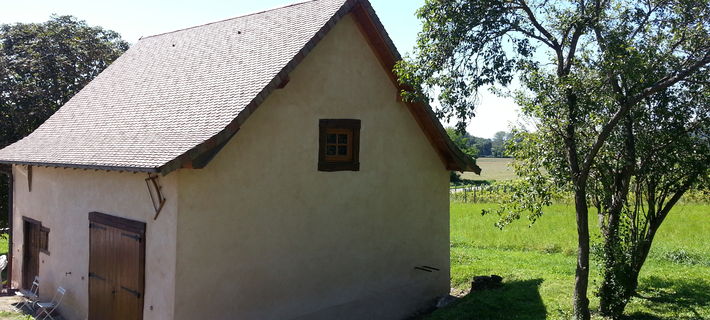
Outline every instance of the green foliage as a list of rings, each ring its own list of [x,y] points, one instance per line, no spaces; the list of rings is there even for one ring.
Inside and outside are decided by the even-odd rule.
[[[0,311],[0,320],[30,320],[34,319],[34,317],[30,315],[21,314],[16,312],[6,311]]]
[[[445,128],[446,131],[449,137],[456,146],[462,151],[473,158],[478,158],[478,151],[475,146],[470,143],[470,137],[465,131],[462,135],[461,131],[457,130],[453,128]]]
[[[509,156],[506,150],[513,137],[513,134],[509,132],[500,131],[495,133],[494,137],[492,140],[492,156],[500,158]]]
[[[128,44],[120,38],[118,33],[98,27],[89,26],[85,22],[70,16],[52,16],[48,22],[40,23],[0,24],[0,149],[26,136],[46,120],[59,108],[128,48]],[[4,177],[0,182],[0,225],[7,225],[7,182]]]
[[[508,157],[506,150],[507,145],[513,136],[513,133],[501,131],[496,133],[493,139],[482,138],[473,136],[467,132],[454,128],[446,128],[448,135],[461,150],[473,157]]]

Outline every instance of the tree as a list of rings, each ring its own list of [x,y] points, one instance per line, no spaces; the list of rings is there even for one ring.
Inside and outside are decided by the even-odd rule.
[[[632,111],[622,127],[611,135],[607,144],[601,151],[592,174],[590,193],[599,217],[603,240],[601,255],[603,280],[599,289],[601,315],[619,318],[631,297],[636,294],[639,274],[646,260],[656,233],[673,207],[685,193],[704,182],[710,173],[710,91],[705,83],[692,81],[690,85],[664,91],[645,101],[643,106]],[[708,74],[699,73],[694,78],[708,79]]]
[[[602,277],[599,292],[601,314],[613,318],[620,317],[628,301],[636,292],[639,273],[645,262],[657,231],[673,207],[687,191],[694,187],[700,187],[710,173],[710,105],[708,85],[695,79],[707,79],[707,73],[696,73],[685,85],[661,92],[634,109],[619,127],[615,129],[599,152],[590,173],[588,192],[589,202],[597,209],[603,242],[598,250]],[[520,132],[517,136],[521,139],[513,143],[509,151],[515,158],[514,166],[516,173],[525,179],[517,182],[513,197],[519,202],[506,204],[500,212],[505,214],[502,225],[518,218],[521,211],[532,210],[534,219],[541,214],[540,203],[550,203],[551,196],[557,192],[570,192],[572,188],[566,181],[568,169],[557,127],[544,126],[535,132]],[[610,98],[601,94],[596,89],[580,96],[580,101],[596,106],[597,111],[590,113],[590,118],[599,120],[587,122],[577,128],[582,137],[593,136],[598,122],[607,121],[614,114],[610,112],[614,105]],[[521,97],[518,101],[528,113],[550,122],[555,115],[545,116],[545,110],[552,108],[540,100]],[[583,80],[588,88],[603,88],[602,77],[590,77]]]
[[[98,27],[89,26],[85,22],[70,16],[52,16],[47,22],[41,23],[0,24],[0,120],[0,149],[28,135],[117,58],[128,48],[128,43],[122,40],[118,33]],[[7,212],[7,182],[3,176],[0,186],[0,212]],[[0,225],[7,225],[6,215],[0,214]]]
[[[445,118],[456,117],[461,123],[472,117],[478,90],[487,85],[508,85],[517,76],[523,87],[517,98],[525,105],[523,111],[534,119],[538,132],[521,134],[514,147],[520,155],[537,155],[537,159],[521,159],[516,168],[529,177],[520,185],[532,193],[524,197],[512,197],[522,202],[513,208],[531,211],[532,219],[542,213],[542,206],[549,203],[551,188],[572,190],[574,197],[578,244],[573,307],[575,319],[589,319],[588,283],[590,246],[588,220],[590,177],[602,149],[610,138],[647,100],[667,91],[689,86],[689,78],[700,72],[706,72],[710,57],[710,6],[707,0],[581,0],[550,2],[542,0],[428,0],[417,13],[424,22],[415,57],[400,63],[396,69],[405,88],[403,98],[413,100],[427,100],[435,94],[440,106],[436,113]],[[613,205],[622,206],[626,201],[622,198]],[[514,218],[520,212],[510,212]]]
[[[492,156],[492,143],[491,139],[482,138],[478,137],[472,137],[472,145],[479,151],[478,156],[483,157],[490,156],[488,157]]]
[[[495,132],[494,138],[492,139],[491,146],[492,156],[501,158],[504,157],[508,157],[506,150],[507,143],[509,142],[512,137],[512,133],[507,132],[503,131]]]
[[[472,136],[470,136],[467,132],[461,133],[461,131],[454,128],[445,128],[446,131],[449,137],[456,146],[462,151],[474,159],[478,157],[478,151],[471,141]],[[451,171],[450,176],[450,181],[453,182],[457,182],[457,183],[461,181],[460,174],[454,171]]]

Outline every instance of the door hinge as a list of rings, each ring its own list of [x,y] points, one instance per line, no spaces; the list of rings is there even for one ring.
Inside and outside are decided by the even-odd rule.
[[[94,273],[90,272],[89,272],[88,276],[91,278],[95,278],[105,281],[106,279]]]
[[[123,286],[121,286],[121,290],[122,289],[134,295],[138,298],[142,297],[141,296],[141,293],[135,290],[130,289]]]
[[[137,235],[124,233],[121,233],[121,235],[126,237],[131,238],[139,242],[141,241],[141,237]]]

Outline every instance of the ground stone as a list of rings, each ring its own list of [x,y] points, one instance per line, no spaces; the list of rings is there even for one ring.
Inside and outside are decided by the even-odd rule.
[[[488,290],[498,288],[502,286],[502,282],[503,278],[497,275],[492,275],[488,276],[475,276],[473,281],[471,285],[471,291],[477,291]]]

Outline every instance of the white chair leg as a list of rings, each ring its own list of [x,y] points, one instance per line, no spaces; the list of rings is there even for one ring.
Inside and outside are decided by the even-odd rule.
[[[36,320],[44,319],[42,317],[41,319],[42,315],[47,311],[44,309],[40,309],[37,313],[35,317],[33,318]]]

